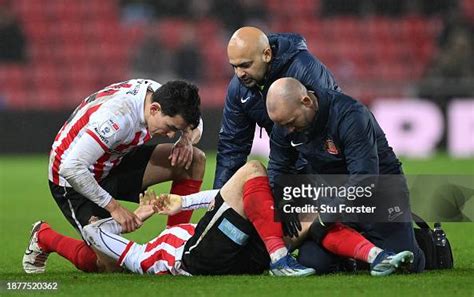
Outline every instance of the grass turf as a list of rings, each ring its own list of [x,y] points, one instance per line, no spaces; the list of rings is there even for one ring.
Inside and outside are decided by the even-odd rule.
[[[278,278],[263,276],[202,277],[142,276],[127,274],[86,274],[76,270],[71,264],[55,254],[50,256],[46,273],[41,275],[25,275],[21,267],[21,259],[28,240],[31,223],[40,219],[47,220],[53,228],[64,234],[78,238],[76,233],[63,217],[49,193],[47,182],[47,156],[0,156],[0,238],[2,243],[0,251],[0,295],[12,294],[17,295],[49,295],[52,291],[7,291],[5,281],[53,281],[59,283],[58,290],[54,292],[54,296],[112,296],[152,294],[162,296],[306,296],[330,295],[337,296],[474,296],[474,223],[455,223],[443,224],[452,245],[455,258],[455,269],[447,271],[432,271],[417,275],[396,275],[385,278],[372,278],[365,271],[354,275],[337,274],[300,279]],[[474,175],[474,159],[452,160],[443,154],[435,158],[424,160],[404,160],[404,171],[409,174],[465,174]],[[145,226],[129,237],[140,242],[144,242],[155,236],[164,227],[164,219],[160,217],[150,219]],[[211,188],[215,165],[215,155],[208,153],[208,164],[203,188]],[[169,184],[158,186],[156,191],[168,191]],[[203,212],[196,212],[192,220],[196,221]]]

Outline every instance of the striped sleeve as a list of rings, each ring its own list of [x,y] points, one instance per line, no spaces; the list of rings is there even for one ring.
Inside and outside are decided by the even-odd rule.
[[[59,169],[59,174],[64,177],[75,190],[101,207],[105,207],[109,203],[112,198],[110,194],[101,187],[96,180],[92,172],[88,168],[104,155],[105,152],[103,148],[92,136],[86,133],[77,140],[77,144],[72,148],[70,152],[64,160]]]

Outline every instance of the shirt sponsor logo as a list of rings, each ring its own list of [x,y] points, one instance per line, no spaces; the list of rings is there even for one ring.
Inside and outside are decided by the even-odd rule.
[[[105,139],[109,138],[115,134],[120,128],[120,127],[116,122],[111,119],[110,119],[103,123],[102,123],[98,129],[96,127],[96,132],[98,133],[101,138],[105,138]]]
[[[138,84],[134,87],[134,89],[127,91],[126,94],[137,95],[141,86],[141,83],[143,82],[139,81],[138,80]]]
[[[103,142],[106,144],[110,144],[109,143],[108,139],[103,136],[97,127],[95,127],[94,130],[102,141]]]
[[[218,229],[223,232],[226,236],[237,244],[242,246],[246,244],[249,238],[249,236],[228,220],[225,217],[220,224],[219,223]]]

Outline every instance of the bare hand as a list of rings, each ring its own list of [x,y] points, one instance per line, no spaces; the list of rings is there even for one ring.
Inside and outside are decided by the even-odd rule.
[[[172,194],[160,194],[158,198],[156,199],[155,206],[157,207],[157,211],[159,214],[168,215],[173,215],[181,211],[182,209],[182,197],[178,195]]]
[[[182,135],[178,141],[174,145],[168,158],[171,160],[171,166],[183,166],[187,171],[191,165],[193,158],[193,147],[192,142],[186,135]]]
[[[147,190],[144,194],[140,194],[139,197],[139,206],[134,212],[137,217],[143,222],[144,221],[153,215],[153,214],[158,212],[158,208],[155,205],[156,199],[156,195],[154,191],[152,190]]]
[[[106,208],[110,213],[113,219],[117,221],[122,227],[122,232],[125,233],[131,232],[139,228],[142,224],[142,222],[137,216],[121,205],[115,200],[112,200],[107,206]]]

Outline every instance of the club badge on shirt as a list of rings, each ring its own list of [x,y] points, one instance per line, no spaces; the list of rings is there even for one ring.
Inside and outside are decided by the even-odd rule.
[[[339,151],[335,144],[333,140],[329,139],[328,138],[325,142],[325,148],[328,153],[334,155],[338,155],[339,153]]]

